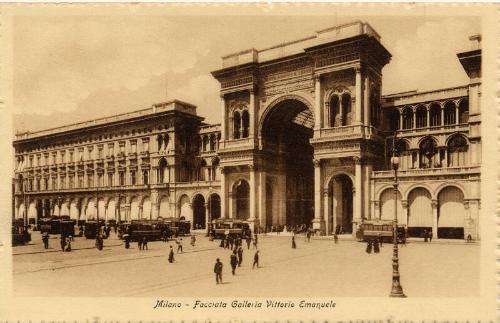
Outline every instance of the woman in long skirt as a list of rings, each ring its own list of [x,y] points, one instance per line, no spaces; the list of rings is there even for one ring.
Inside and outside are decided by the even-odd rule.
[[[292,248],[295,249],[296,249],[296,247],[295,236],[292,236]]]
[[[172,246],[170,246],[170,250],[168,258],[169,263],[173,263],[174,261],[174,254]]]

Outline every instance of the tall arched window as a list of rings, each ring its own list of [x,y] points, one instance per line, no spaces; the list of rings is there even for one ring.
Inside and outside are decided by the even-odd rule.
[[[441,107],[439,104],[435,103],[430,106],[430,126],[433,127],[441,126]]]
[[[236,111],[233,116],[233,138],[235,139],[239,139],[240,137],[240,126],[241,122],[240,113],[237,111]]]
[[[215,151],[216,150],[216,146],[217,140],[215,135],[211,135],[210,138],[210,149],[211,151]]]
[[[166,150],[168,146],[169,142],[169,138],[170,139],[168,134],[165,134],[163,138],[164,148]]]
[[[420,168],[429,168],[434,167],[434,165],[436,161],[434,160],[436,155],[436,143],[434,139],[430,137],[428,137],[421,141],[419,148],[420,160]]]
[[[403,171],[404,170],[412,168],[412,154],[409,148],[407,141],[403,140],[398,140],[396,144],[396,150],[399,156],[400,162],[400,167]]]
[[[444,124],[447,125],[452,125],[456,123],[456,107],[454,103],[452,102],[448,102],[445,104],[444,113]]]
[[[380,93],[378,89],[376,88],[371,89],[370,106],[371,104],[370,109],[371,109],[370,114],[371,118],[370,123],[372,126],[377,127],[380,125],[380,113],[381,109],[380,104]]]
[[[425,107],[423,106],[419,106],[416,111],[416,127],[419,128],[423,128],[427,126],[427,111]]]
[[[335,127],[340,125],[341,124],[340,115],[340,103],[339,99],[337,95],[332,96],[332,97],[330,101],[329,110],[329,126],[331,127]]]
[[[209,137],[207,136],[203,136],[203,151],[207,151],[209,148]]]
[[[157,137],[157,141],[158,151],[162,150],[163,142],[163,137],[162,135],[158,135]]]
[[[342,124],[343,126],[351,124],[352,118],[351,96],[347,93],[342,95]]]
[[[247,138],[249,135],[249,114],[247,110],[244,110],[242,113],[241,117],[242,119],[242,138]]]
[[[448,167],[456,167],[468,165],[467,161],[468,153],[467,155],[468,149],[468,145],[467,141],[463,136],[459,135],[455,135],[449,140],[448,145]]]
[[[148,170],[144,170],[143,173],[143,183],[144,185],[148,185],[149,183],[149,172]]]
[[[460,102],[459,107],[459,122],[460,124],[467,123],[469,118],[469,113],[468,100],[466,99],[464,99]]]
[[[167,163],[165,159],[163,158],[162,158],[159,163],[158,168],[158,183],[166,183]]]
[[[217,175],[216,171],[218,166],[219,166],[219,159],[218,157],[214,157],[212,160],[211,164],[210,175],[210,180],[217,180]]]
[[[411,108],[406,108],[403,112],[403,128],[401,129],[412,129],[413,127],[413,112]]]

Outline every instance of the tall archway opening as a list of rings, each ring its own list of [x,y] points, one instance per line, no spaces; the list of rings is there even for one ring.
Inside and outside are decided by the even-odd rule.
[[[233,193],[235,197],[235,218],[245,220],[249,218],[249,214],[250,212],[249,208],[250,204],[249,201],[250,191],[250,187],[247,181],[243,180],[239,180],[241,181],[236,182],[233,188]]]
[[[341,174],[336,176],[330,181],[328,190],[329,194],[328,208],[327,212],[329,228],[328,232],[334,232],[338,234],[348,233],[351,234],[353,225],[353,184],[351,179],[347,175]]]
[[[221,202],[220,197],[219,195],[214,193],[215,194],[210,195],[209,200],[209,211],[210,219],[212,220],[217,219],[221,217]]]
[[[205,229],[206,222],[205,211],[205,201],[204,197],[200,194],[198,194],[194,197],[193,202],[193,229]]]
[[[273,216],[273,225],[310,225],[314,216],[314,185],[313,148],[309,141],[313,136],[314,117],[310,109],[303,102],[296,99],[286,99],[271,107],[263,121],[261,131],[264,152],[268,158],[267,171],[277,178],[276,187],[272,191],[274,199],[283,202],[276,208],[279,210],[277,216]],[[285,223],[278,223],[281,219],[285,219]]]

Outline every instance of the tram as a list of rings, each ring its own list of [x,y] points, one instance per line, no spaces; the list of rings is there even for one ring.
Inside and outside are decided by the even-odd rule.
[[[191,226],[191,222],[184,219],[186,218],[182,217],[178,218],[172,217],[168,217],[170,218],[165,218],[161,219],[164,223],[168,225],[173,235],[177,236],[180,235],[189,235],[190,233]]]
[[[84,236],[88,239],[94,239],[96,238],[98,233],[98,229],[101,230],[105,226],[105,222],[104,219],[99,219],[99,223],[95,220],[87,220],[84,225]]]
[[[24,224],[24,220],[22,219],[16,219],[12,221],[12,246],[13,246],[23,245],[31,241],[31,235],[28,231],[26,226]]]
[[[211,238],[218,239],[225,237],[226,235],[242,237],[244,238],[251,235],[250,224],[246,221],[235,219],[214,219],[210,224],[209,230]]]
[[[368,241],[373,240],[378,238],[385,242],[392,242],[393,240],[394,232],[393,221],[389,220],[369,220],[362,223],[359,228],[356,232],[356,236],[359,241]],[[398,243],[404,240],[406,235],[404,226],[397,226],[397,233]]]

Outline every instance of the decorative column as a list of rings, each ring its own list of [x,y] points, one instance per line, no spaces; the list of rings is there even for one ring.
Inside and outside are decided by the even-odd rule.
[[[459,105],[455,102],[454,101],[455,107],[455,124],[459,124],[460,123],[459,120]]]
[[[228,136],[227,135],[228,130],[227,127],[227,113],[226,108],[224,95],[220,95],[221,102],[221,106],[223,117],[222,115],[221,130],[221,141],[222,141],[226,140]]]
[[[426,119],[426,127],[428,128],[430,125],[430,107],[428,104],[426,107],[427,118]]]
[[[400,109],[398,109],[399,113],[400,120],[399,123],[399,130],[402,130],[403,128],[403,111]]]
[[[314,165],[314,212],[313,229],[320,230],[323,234],[324,230],[324,221],[322,212],[321,207],[321,196],[322,192],[321,185],[321,161],[316,159],[313,161]]]
[[[355,191],[354,202],[354,207],[353,226],[362,222],[363,215],[362,204],[362,198],[363,194],[362,185],[362,160],[357,157],[354,158],[355,166],[355,183],[354,187]],[[353,232],[354,234],[357,228],[353,227]]]
[[[412,113],[413,117],[412,119],[413,123],[412,128],[415,129],[417,128],[416,123],[416,118],[417,120],[416,113],[416,108],[414,107],[412,107]]]
[[[380,201],[376,200],[377,201],[373,201],[374,207],[374,219],[380,219]]]
[[[254,137],[255,125],[256,116],[255,97],[255,93],[254,89],[251,89],[250,92],[249,104],[250,108],[249,119],[249,137]]]
[[[267,223],[266,214],[266,207],[272,207],[272,205],[268,206],[266,206],[267,195],[266,186],[266,173],[263,171],[259,171],[258,174],[259,189],[258,190],[258,205],[259,211],[258,209],[259,217],[259,225],[260,227],[264,226],[265,227]]]
[[[371,110],[370,95],[371,97],[370,88],[370,82],[369,75],[370,74],[366,73],[364,85],[364,125],[369,126],[371,125]]]
[[[441,105],[441,126],[445,125],[444,124],[444,107],[442,103]]]
[[[315,114],[314,116],[315,120],[315,124],[314,129],[318,131],[321,127],[322,122],[321,121],[321,79],[320,75],[316,75],[314,76],[315,88]]]
[[[250,212],[249,221],[254,223],[254,227],[252,229],[253,232],[255,230],[256,212],[256,190],[255,170],[255,166],[253,165],[249,165],[250,177],[250,201],[249,199],[250,207]]]
[[[228,194],[228,205],[227,203],[228,209],[228,213],[227,217],[229,218],[233,218],[233,209],[235,209],[233,203],[234,203],[233,199],[233,195],[232,191],[229,191]]]
[[[368,163],[363,167],[364,169],[363,179],[364,201],[364,218],[366,219],[370,219],[374,217],[371,213],[371,205],[370,201],[371,197],[371,183],[370,183],[373,166],[373,165]]]
[[[438,237],[438,200],[433,200],[431,201],[432,213],[432,234],[433,238],[437,239]]]
[[[158,218],[159,209],[158,206],[158,191],[152,189],[150,197],[151,203],[151,209],[150,214],[151,218],[156,219]]]
[[[221,197],[221,218],[227,218],[227,203],[226,203],[228,196],[227,198],[226,185],[226,169],[222,166],[218,169],[220,169],[220,178],[221,191],[220,189]]]
[[[356,123],[361,124],[362,120],[362,81],[361,68],[356,66],[355,71],[355,106],[356,111],[355,113],[356,119]]]
[[[330,206],[329,195],[328,189],[326,190],[324,190],[323,195],[324,205],[324,209],[325,229],[325,235],[327,235],[327,237],[330,233],[330,220],[331,210],[329,206]]]
[[[205,212],[205,220],[206,224],[205,228],[208,230],[210,222],[211,222],[210,209],[210,204],[206,202],[205,204],[204,202]],[[208,234],[208,231],[207,232]]]

